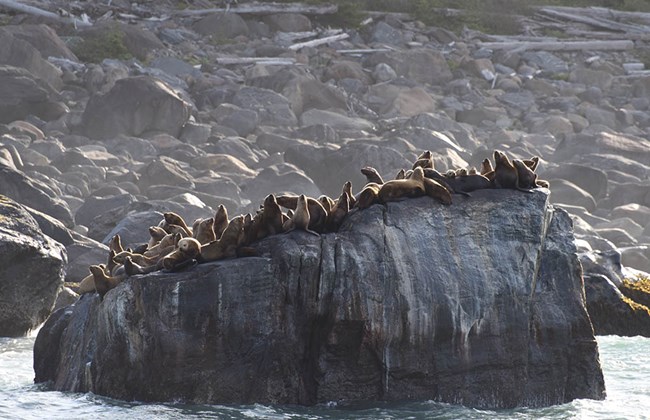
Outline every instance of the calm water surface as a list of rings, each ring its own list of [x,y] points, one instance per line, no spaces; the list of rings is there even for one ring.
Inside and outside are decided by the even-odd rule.
[[[197,418],[241,419],[486,419],[650,419],[650,339],[639,337],[632,338],[608,336],[598,338],[608,397],[605,401],[579,400],[563,405],[540,409],[525,409],[493,411],[472,409],[460,406],[430,402],[399,404],[347,405],[329,404],[312,407],[250,405],[240,406],[162,404],[143,404],[122,402],[90,394],[66,393],[48,391],[33,383],[32,350],[35,338],[35,334],[25,338],[0,338],[0,419],[80,419],[84,418],[103,419],[174,419]]]

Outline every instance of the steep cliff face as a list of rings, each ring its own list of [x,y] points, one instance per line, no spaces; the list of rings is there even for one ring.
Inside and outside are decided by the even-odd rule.
[[[107,294],[102,303],[96,295],[86,295],[79,302],[54,314],[41,330],[35,345],[36,381],[52,380],[56,390],[87,391],[127,400],[183,400],[200,403],[288,403],[309,404],[333,400],[384,400],[429,399],[482,407],[542,406],[567,402],[575,398],[604,398],[605,392],[593,330],[585,308],[581,268],[575,252],[570,217],[548,204],[548,194],[541,190],[530,194],[507,190],[483,190],[468,198],[458,197],[452,206],[443,206],[427,197],[372,208],[349,215],[339,232],[318,237],[300,232],[269,237],[258,244],[259,256],[200,265],[186,272],[135,276]]]

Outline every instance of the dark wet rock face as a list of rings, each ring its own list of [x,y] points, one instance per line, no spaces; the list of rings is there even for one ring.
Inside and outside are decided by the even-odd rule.
[[[257,244],[259,256],[199,265],[188,271],[173,274],[159,273],[131,278],[99,300],[97,294],[86,295],[74,305],[56,312],[39,332],[35,347],[36,382],[52,381],[56,390],[91,392],[126,400],[157,401],[181,400],[198,403],[287,403],[308,404],[336,400],[435,400],[491,408],[561,404],[576,398],[604,398],[604,384],[592,328],[585,308],[580,264],[576,256],[571,223],[567,213],[548,205],[548,193],[486,190],[445,207],[427,197],[372,208],[349,215],[338,233],[317,237],[299,232],[269,237]]]
[[[0,194],[0,336],[16,337],[24,335],[42,323],[48,317],[53,306],[60,288],[63,284],[64,268],[67,261],[66,252],[62,245],[43,235],[36,221],[21,205]]]

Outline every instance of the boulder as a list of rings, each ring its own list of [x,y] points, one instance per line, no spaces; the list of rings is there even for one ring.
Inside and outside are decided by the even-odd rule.
[[[51,216],[70,228],[74,225],[72,214],[67,204],[59,198],[55,198],[55,193],[50,190],[43,183],[38,182],[21,172],[0,163],[0,191],[4,195],[22,204]]]
[[[0,336],[11,337],[23,336],[46,320],[55,303],[57,295],[63,285],[65,266],[67,259],[65,248],[60,244],[42,233],[36,220],[18,203],[0,194],[0,268]]]
[[[300,121],[301,126],[310,126],[316,124],[324,124],[328,125],[336,130],[373,130],[374,125],[371,121],[357,117],[350,117],[337,112],[318,109],[311,109],[301,114]]]
[[[182,167],[180,163],[171,158],[165,156],[161,156],[155,159],[145,166],[140,171],[140,177],[138,185],[141,191],[145,191],[149,186],[162,184],[178,186],[182,187],[193,188],[194,184],[191,175]]]
[[[625,135],[621,133],[615,133],[601,132],[596,134],[578,134],[569,137],[563,142],[559,144],[554,155],[555,160],[566,161],[576,156],[582,156],[590,154],[611,154],[635,160],[639,162],[650,162],[650,141],[640,137]]]
[[[584,278],[587,308],[593,325],[594,330],[597,335],[608,335],[631,336],[641,335],[650,338],[650,312],[647,307],[636,302],[624,296],[617,286],[605,276],[600,274],[587,274]]]
[[[198,34],[205,36],[212,36],[216,41],[223,40],[227,40],[242,35],[246,36],[249,35],[249,29],[245,21],[236,13],[213,13],[197,21],[192,27]]]
[[[108,44],[117,42],[123,43],[123,48],[131,55],[142,61],[149,60],[155,51],[165,49],[164,45],[154,33],[138,25],[134,25],[121,22],[114,20],[110,20],[82,30],[79,34],[85,41],[91,40],[92,46],[100,48],[106,48],[107,51],[115,50],[116,46]],[[109,58],[117,58],[109,55]]]
[[[189,120],[192,105],[181,98],[179,94],[166,84],[158,79],[148,76],[136,76],[118,80],[110,91],[105,94],[92,97],[85,108],[82,118],[81,132],[90,138],[105,139],[123,135],[132,136],[139,136],[148,131],[159,131],[175,136],[179,136],[183,125]]]
[[[73,61],[78,61],[77,57],[71,51],[65,43],[50,26],[42,24],[23,24],[19,25],[9,25],[2,27],[7,31],[11,33],[14,37],[25,41],[40,52],[42,58],[54,57],[63,58]]]
[[[272,14],[264,17],[263,22],[267,24],[271,30],[285,32],[302,32],[311,31],[312,27],[310,19],[304,15],[296,13],[279,13],[277,14]]]
[[[26,69],[7,65],[0,65],[0,123],[8,123],[12,121],[24,119],[30,115],[35,115],[44,120],[50,121],[58,118],[67,112],[67,107],[57,100],[57,95],[54,89],[46,82],[36,77]]]
[[[433,400],[486,408],[559,405],[576,398],[604,399],[604,383],[592,328],[584,304],[580,264],[576,256],[570,220],[566,212],[548,206],[547,193],[540,191],[528,194],[510,190],[486,190],[446,207],[426,197],[371,208],[349,215],[338,233],[315,237],[302,232],[270,236],[256,245],[260,256],[199,265],[182,273],[155,273],[127,280],[100,300],[96,294],[85,295],[74,305],[56,312],[39,332],[34,349],[35,382],[51,381],[54,390],[88,392],[124,400],[155,401],[181,400],[198,404],[312,404],[338,400],[373,401]]]
[[[244,87],[237,92],[232,99],[233,104],[245,109],[256,111],[260,119],[260,124],[272,126],[292,126],[297,124],[297,118],[293,111],[287,98],[271,90],[254,87]]]
[[[369,55],[364,62],[364,66],[368,68],[374,68],[381,63],[385,63],[395,70],[396,74],[404,77],[418,83],[437,85],[443,84],[453,79],[453,77],[446,60],[442,53],[433,50],[423,49],[416,49],[412,50],[384,52],[379,52]]]
[[[64,86],[61,78],[62,71],[42,57],[39,51],[28,42],[13,34],[11,30],[0,28],[0,64],[24,68],[36,78],[40,79],[48,84],[50,88],[57,90]]]

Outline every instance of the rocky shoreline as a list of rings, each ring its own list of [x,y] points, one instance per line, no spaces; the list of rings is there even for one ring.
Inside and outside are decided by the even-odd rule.
[[[0,35],[0,193],[13,201],[0,205],[1,222],[22,206],[28,228],[56,241],[65,249],[57,259],[66,262],[64,271],[55,263],[45,271],[22,278],[0,271],[0,289],[21,293],[17,281],[45,294],[22,304],[19,312],[7,293],[0,295],[0,325],[20,325],[0,331],[0,335],[22,335],[46,318],[58,293],[62,307],[78,298],[63,282],[78,282],[88,274],[88,266],[106,261],[108,240],[118,233],[128,247],[148,241],[147,226],[158,224],[164,212],[174,211],[188,220],[210,216],[221,203],[233,214],[253,213],[268,193],[338,196],[342,183],[352,181],[355,192],[366,183],[359,169],[370,164],[388,179],[411,164],[423,150],[431,150],[437,170],[474,167],[495,148],[517,158],[541,157],[538,173],[552,184],[550,201],[570,212],[584,274],[587,304],[597,334],[650,335],[650,313],[638,295],[622,295],[624,279],[641,280],[650,270],[650,143],[648,139],[650,75],[642,64],[650,50],[641,13],[633,26],[625,14],[587,9],[546,8],[527,20],[527,34],[506,37],[465,30],[461,35],[426,25],[404,14],[376,13],[356,28],[324,28],[316,15],[296,13],[239,13],[235,10],[194,13],[179,12],[177,1],[155,2],[75,3],[74,15],[88,14],[90,24],[77,24],[5,10]],[[2,224],[1,244],[14,251],[3,256],[19,273],[31,272],[13,224]],[[539,36],[549,25],[562,36]]]

